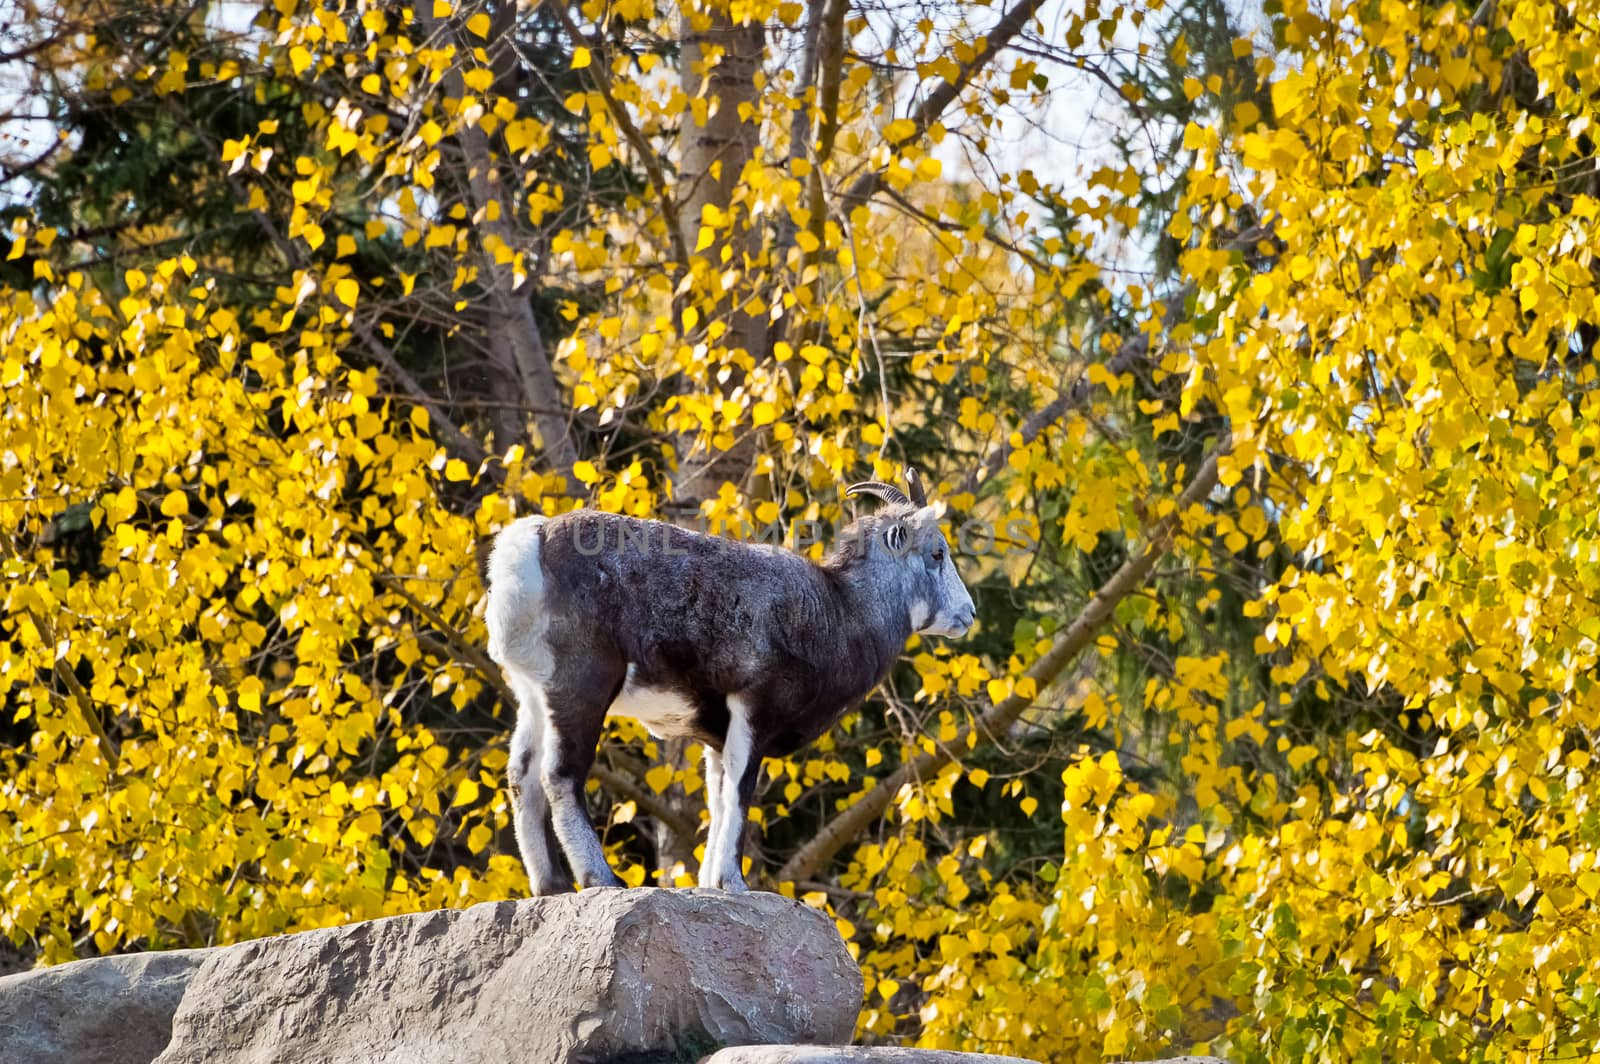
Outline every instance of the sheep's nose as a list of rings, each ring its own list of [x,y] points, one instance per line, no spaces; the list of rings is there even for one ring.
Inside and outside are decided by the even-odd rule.
[[[975,621],[975,606],[969,605],[957,616],[963,628],[970,628]]]

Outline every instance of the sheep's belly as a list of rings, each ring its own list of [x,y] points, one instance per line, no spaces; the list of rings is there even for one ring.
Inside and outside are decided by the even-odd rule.
[[[692,737],[698,735],[698,711],[690,702],[674,691],[636,686],[633,681],[633,667],[630,665],[627,682],[611,707],[611,712],[630,717],[644,725],[650,733],[658,738]]]

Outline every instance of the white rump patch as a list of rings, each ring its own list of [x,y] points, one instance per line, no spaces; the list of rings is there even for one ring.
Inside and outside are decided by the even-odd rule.
[[[636,667],[630,663],[623,688],[611,707],[611,712],[632,718],[644,725],[651,734],[658,738],[690,737],[698,715],[695,706],[674,691],[637,686],[635,679]]]
[[[489,656],[509,672],[520,673],[528,682],[540,688],[551,676],[554,664],[547,642],[548,617],[544,605],[544,575],[541,563],[541,530],[547,519],[537,515],[521,518],[500,532],[496,539],[490,556],[486,617]]]

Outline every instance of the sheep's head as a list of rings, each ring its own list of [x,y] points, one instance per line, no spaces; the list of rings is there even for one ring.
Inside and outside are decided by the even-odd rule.
[[[975,619],[975,606],[955,566],[953,552],[938,524],[944,508],[942,503],[929,504],[915,470],[907,470],[908,495],[892,485],[877,480],[850,485],[845,495],[870,495],[887,504],[882,510],[851,525],[845,534],[868,559],[878,559],[881,577],[895,582],[908,605],[911,628],[916,633],[958,637],[967,633]]]

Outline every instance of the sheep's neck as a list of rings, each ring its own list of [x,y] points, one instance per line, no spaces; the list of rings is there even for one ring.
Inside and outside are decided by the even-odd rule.
[[[883,591],[858,570],[834,570],[823,568],[834,593],[836,608],[833,629],[837,663],[858,662],[861,668],[847,670],[853,681],[848,698],[852,700],[864,696],[883,679],[911,636],[909,613],[893,600],[886,600]]]

